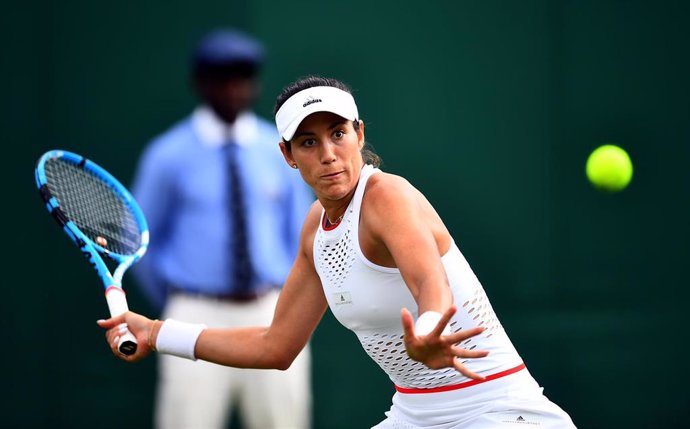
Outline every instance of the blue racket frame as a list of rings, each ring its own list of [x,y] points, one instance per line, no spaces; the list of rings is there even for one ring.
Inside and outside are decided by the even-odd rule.
[[[122,288],[122,278],[126,270],[140,259],[145,254],[149,241],[149,231],[144,215],[129,191],[113,176],[97,164],[84,157],[65,150],[52,150],[47,152],[38,160],[35,172],[35,177],[37,186],[49,212],[80,250],[97,272],[103,283],[105,289],[112,287]],[[132,209],[133,214],[141,232],[141,247],[132,255],[124,255],[112,252],[94,242],[83,233],[74,222],[68,219],[61,209],[57,200],[48,190],[45,166],[47,161],[56,158],[61,158],[73,164],[91,172],[108,184]],[[112,274],[108,268],[102,256],[115,261],[118,265]]]

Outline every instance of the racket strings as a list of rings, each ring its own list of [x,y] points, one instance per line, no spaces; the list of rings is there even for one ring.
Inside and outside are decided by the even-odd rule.
[[[141,234],[139,226],[129,207],[120,195],[103,180],[91,172],[64,160],[55,158],[46,162],[45,169],[48,187],[52,195],[56,198],[61,209],[69,220],[75,223],[84,234],[93,242],[97,242],[98,237],[104,238],[107,243],[105,247],[111,252],[126,255],[130,255],[136,252],[141,244]]]

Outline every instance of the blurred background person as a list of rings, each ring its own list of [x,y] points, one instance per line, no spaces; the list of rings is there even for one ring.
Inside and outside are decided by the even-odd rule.
[[[204,323],[210,326],[243,326],[266,325],[270,323],[279,292],[296,252],[302,220],[314,198],[297,173],[285,165],[278,147],[279,137],[274,126],[251,111],[258,94],[258,77],[264,58],[263,44],[251,36],[233,29],[217,29],[204,36],[194,50],[191,61],[191,82],[201,103],[191,114],[154,139],[145,149],[139,163],[132,190],[148,220],[152,239],[147,255],[133,271],[145,295],[162,317]],[[224,428],[236,406],[244,426],[255,429],[286,428],[309,428],[311,419],[310,351],[306,349],[288,371],[232,369],[200,361],[194,362],[167,356],[160,356],[154,420],[156,428]]]

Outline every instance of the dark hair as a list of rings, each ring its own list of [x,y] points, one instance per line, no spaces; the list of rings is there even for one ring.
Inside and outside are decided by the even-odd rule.
[[[337,88],[346,92],[352,94],[352,90],[344,83],[336,79],[312,75],[301,78],[286,86],[277,97],[273,114],[275,115],[283,104],[292,96],[297,93],[308,88],[321,86],[325,86]],[[365,142],[364,146],[361,151],[363,159],[366,164],[370,164],[376,167],[380,166],[381,162],[381,158],[372,150],[369,144]],[[359,120],[354,120],[353,125],[357,132],[360,128],[360,124]],[[290,141],[284,141],[288,150],[291,150]]]

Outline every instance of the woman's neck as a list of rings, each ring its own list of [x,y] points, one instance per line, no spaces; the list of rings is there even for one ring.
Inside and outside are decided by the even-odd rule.
[[[338,201],[339,204],[331,207],[324,206],[325,213],[326,219],[327,224],[331,225],[335,225],[339,224],[342,220],[347,210],[348,205],[352,199],[352,194],[344,201]]]

